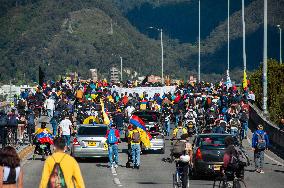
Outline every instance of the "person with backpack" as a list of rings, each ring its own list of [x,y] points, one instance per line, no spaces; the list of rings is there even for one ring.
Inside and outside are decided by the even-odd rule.
[[[242,127],[242,139],[246,139],[247,138],[248,124],[249,118],[249,114],[247,109],[243,109],[241,112],[240,120]]]
[[[238,119],[236,114],[233,114],[232,118],[229,122],[230,127],[231,131],[231,134],[237,137],[237,136],[241,136],[239,134],[239,129],[241,124],[239,120],[240,119]]]
[[[223,159],[224,165],[223,163],[224,172],[227,177],[228,174],[235,173],[237,174],[235,175],[239,178],[243,179],[244,177],[244,167],[249,165],[249,160],[247,156],[242,149],[241,149],[237,146],[234,145],[234,138],[231,136],[227,136],[224,141],[225,142],[226,150]]]
[[[140,165],[140,159],[141,149],[140,145],[141,141],[140,131],[138,130],[136,126],[133,126],[133,130],[129,132],[128,139],[130,140],[131,146],[131,152],[132,156],[133,168],[139,169]]]
[[[44,164],[41,180],[39,187],[40,188],[53,187],[72,188],[76,187],[77,188],[85,188],[84,180],[83,179],[80,168],[77,162],[73,157],[68,154],[64,152],[67,148],[65,139],[64,139],[60,137],[54,140],[54,151],[55,151],[52,155],[47,158]]]
[[[181,175],[182,175],[181,180],[182,178],[182,188],[187,188],[188,180],[189,165],[192,164],[192,146],[189,142],[189,136],[187,133],[180,136],[182,137],[175,143],[171,152],[171,156],[176,159],[176,166],[179,167]]]
[[[112,167],[117,168],[118,166],[118,158],[119,160],[118,151],[118,146],[120,138],[119,130],[117,129],[115,124],[111,124],[111,129],[107,131],[107,133],[105,137],[107,140],[108,146],[109,160],[111,169]]]
[[[15,109],[12,109],[11,113],[8,116],[8,125],[11,130],[12,130],[14,137],[14,141],[16,144],[17,140],[17,136],[18,122],[18,117],[15,113]]]
[[[23,171],[20,163],[21,161],[17,153],[16,149],[10,146],[7,146],[0,150],[0,187],[3,188],[23,188]]]
[[[179,121],[178,123],[178,127],[173,130],[173,139],[180,139],[183,134],[187,134],[187,129],[183,127],[183,125],[182,121]]]
[[[257,130],[253,133],[252,142],[252,146],[254,153],[254,159],[256,172],[263,174],[264,173],[263,169],[264,161],[264,153],[267,148],[268,148],[269,144],[269,138],[267,134],[263,129],[263,125],[259,124],[261,125],[258,125],[258,130]]]
[[[5,127],[7,126],[8,122],[8,118],[5,112],[4,111],[0,111],[0,130],[2,143],[2,147],[5,147],[6,143],[6,136],[7,132]]]
[[[32,110],[28,110],[26,120],[27,118],[27,129],[29,137],[29,141],[31,144],[32,140],[32,135],[35,131],[35,116]]]

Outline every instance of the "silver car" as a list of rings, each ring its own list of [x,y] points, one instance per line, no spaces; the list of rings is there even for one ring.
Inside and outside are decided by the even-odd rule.
[[[108,157],[108,148],[105,136],[107,132],[108,128],[107,126],[102,124],[97,124],[99,125],[79,125],[77,131],[77,133],[73,140],[71,151],[71,155],[76,158],[91,158]]]

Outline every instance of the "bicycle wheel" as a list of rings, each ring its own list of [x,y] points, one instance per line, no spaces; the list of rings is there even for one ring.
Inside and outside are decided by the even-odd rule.
[[[176,182],[177,178],[176,180],[176,174],[173,174],[173,188],[178,188],[177,185],[177,180]]]
[[[240,184],[239,180],[234,180],[233,183],[233,187],[231,188],[241,188],[241,184]]]

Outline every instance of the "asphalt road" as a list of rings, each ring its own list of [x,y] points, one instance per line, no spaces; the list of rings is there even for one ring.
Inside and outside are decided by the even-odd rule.
[[[125,165],[127,160],[126,149],[126,145],[124,142],[119,146],[120,150],[119,156],[120,164],[119,168],[115,170],[108,168],[107,160],[103,159],[96,159],[80,160],[78,161],[82,172],[85,183],[87,188],[113,188],[117,187],[138,188],[168,188],[172,187],[172,175],[175,170],[174,164],[163,162],[163,158],[169,157],[170,140],[166,140],[166,154],[152,153],[148,153],[141,156],[141,166],[139,170],[126,168]],[[247,168],[245,174],[245,181],[248,188],[278,188],[283,187],[284,183],[284,160],[283,160],[272,153],[268,151],[265,157],[265,169],[264,167],[265,174],[259,174],[253,171],[255,166],[253,165]],[[41,177],[41,173],[43,166],[43,162],[38,159],[33,161],[30,158],[23,162],[24,168],[24,187],[29,188],[38,187]],[[190,187],[195,188],[213,188],[213,180],[200,179],[198,180],[190,180]],[[244,144],[251,160],[253,159],[253,154],[246,140]]]

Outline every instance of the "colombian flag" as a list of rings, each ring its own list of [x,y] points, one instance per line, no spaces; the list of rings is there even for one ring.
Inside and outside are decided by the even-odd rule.
[[[243,89],[246,89],[248,85],[247,77],[245,69],[244,71],[243,84]]]
[[[150,140],[152,139],[151,135],[147,132],[145,124],[138,116],[133,115],[130,119],[130,123],[134,126],[137,127],[140,133],[141,140],[144,145],[146,148],[150,148],[151,146]]]

